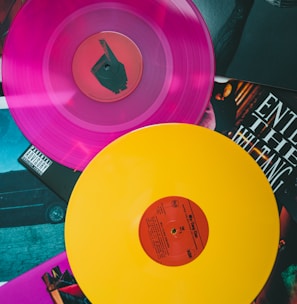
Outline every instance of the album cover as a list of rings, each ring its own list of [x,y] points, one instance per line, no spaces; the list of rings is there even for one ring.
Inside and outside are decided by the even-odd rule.
[[[293,218],[297,221],[296,185],[297,143],[297,93],[293,91],[261,85],[234,79],[220,78],[216,78],[208,111],[209,113],[206,123],[215,130],[227,136],[240,146],[252,156],[261,168],[269,181],[272,188],[275,194],[278,199],[279,207],[285,206]],[[205,125],[202,120],[201,124]]]
[[[16,304],[23,303],[30,304],[28,303],[58,304],[90,304],[90,303],[79,287],[71,271],[65,251],[55,256],[6,284],[0,288],[0,300],[5,298],[5,303]]]
[[[269,279],[260,294],[255,300],[254,304],[294,304],[297,300],[297,254],[296,250],[297,232],[297,166],[297,92],[238,80],[217,77],[215,81],[211,100],[201,124],[225,135],[242,147],[259,165],[269,181],[274,192],[279,209],[281,230],[280,237],[279,249],[275,265]],[[232,187],[232,180],[229,185]]]
[[[216,58],[216,75],[224,76],[276,87],[281,87],[293,90],[297,90],[297,60],[296,56],[297,50],[296,30],[297,8],[297,0],[291,0],[206,0],[193,0],[196,5],[202,14],[208,26],[213,41]]]
[[[18,162],[18,158],[27,146],[28,148],[29,143],[16,125],[10,114],[6,106],[5,99],[2,97],[0,101],[0,153],[1,157],[0,166],[0,254],[1,258],[0,263],[0,282],[6,282],[22,274],[64,250],[64,220],[67,204],[42,182]]]

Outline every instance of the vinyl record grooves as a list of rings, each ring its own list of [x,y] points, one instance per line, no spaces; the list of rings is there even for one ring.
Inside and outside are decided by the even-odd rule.
[[[279,223],[277,205],[269,183],[259,167],[250,156],[231,140],[213,131],[190,124],[169,123],[146,127],[130,132],[115,140],[98,154],[85,169],[75,187],[69,203],[65,226],[66,249],[70,264],[79,284],[92,303],[219,303],[226,304],[251,303],[266,282],[274,263],[278,247]]]
[[[114,1],[82,0],[73,1],[61,0],[30,0],[25,4],[12,25],[5,45],[3,63],[3,85],[8,104],[12,114],[18,125],[30,142],[50,158],[70,168],[82,170],[99,151],[116,138],[134,129],[156,123],[171,122],[198,123],[206,107],[212,90],[214,74],[214,59],[211,39],[203,19],[192,1],[186,0],[155,1],[151,0],[145,1],[120,0]]]

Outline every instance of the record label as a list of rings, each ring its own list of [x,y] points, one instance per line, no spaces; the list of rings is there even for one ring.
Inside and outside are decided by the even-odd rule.
[[[81,91],[92,99],[103,102],[111,102],[120,100],[132,93],[139,83],[142,75],[142,71],[143,67],[142,58],[139,48],[127,37],[119,33],[111,32],[102,32],[91,36],[81,43],[74,55],[72,66],[72,70],[75,82]],[[115,55],[113,49],[117,51]]]
[[[119,0],[79,0],[70,2],[66,0],[32,0],[26,2],[12,24],[4,46],[2,72],[4,94],[13,117],[26,138],[39,150],[49,158],[67,167],[82,171],[93,157],[115,139],[138,128],[158,123],[181,122],[198,124],[201,119],[210,99],[214,77],[214,58],[212,42],[208,29],[200,13],[191,0],[149,1]],[[28,39],[28,32],[32,38]]]
[[[214,131],[191,124],[169,123],[148,126],[127,133],[106,146],[90,163],[82,173],[73,190],[68,206],[65,224],[65,245],[71,268],[80,286],[92,303],[186,303],[197,302],[207,304],[220,303],[225,304],[252,303],[266,282],[274,265],[279,243],[279,218],[277,204],[270,184],[259,166],[242,148],[226,137]]]
[[[141,218],[139,231],[141,243],[146,253],[154,260],[162,264],[169,266],[179,266],[193,261],[202,251],[206,244],[208,236],[208,225],[206,217],[200,208],[193,202],[185,198],[179,197],[165,197],[150,205]]]

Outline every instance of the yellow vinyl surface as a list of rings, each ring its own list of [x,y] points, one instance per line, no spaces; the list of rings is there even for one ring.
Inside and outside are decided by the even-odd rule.
[[[146,303],[179,304],[183,303],[220,304],[250,304],[264,285],[274,264],[279,240],[279,220],[276,202],[268,181],[255,161],[237,145],[229,139],[218,133],[198,126],[187,124],[172,123],[149,126],[129,133],[117,139],[101,151],[91,162],[82,174],[75,187],[68,206],[65,227],[65,235],[66,249],[72,271],[84,293],[93,304],[121,303]],[[172,196],[184,197],[197,204],[206,217],[208,225],[208,238],[204,249],[193,261],[176,266],[163,265],[150,258],[143,248],[139,236],[139,227],[143,214],[155,201]]]

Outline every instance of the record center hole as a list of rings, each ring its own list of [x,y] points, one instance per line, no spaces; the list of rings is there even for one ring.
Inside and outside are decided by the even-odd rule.
[[[172,228],[171,230],[171,234],[175,235],[177,233],[177,229],[176,228]]]
[[[109,64],[105,64],[104,69],[106,71],[110,70],[110,66],[111,67]]]

